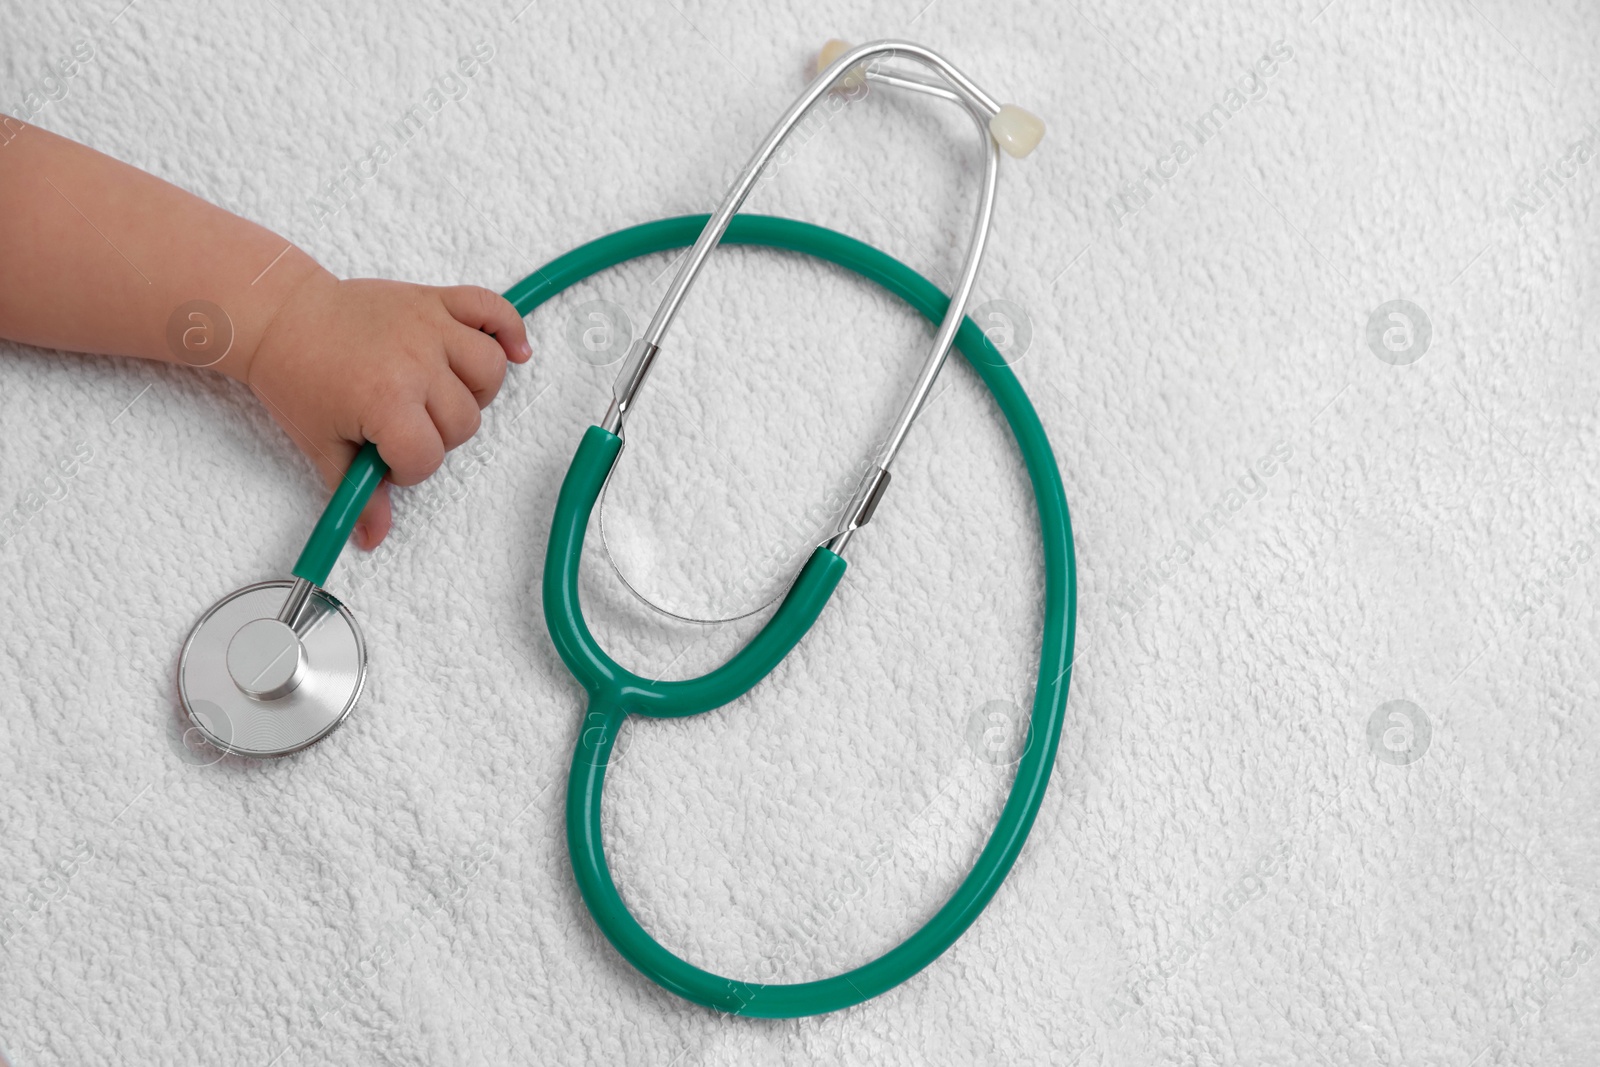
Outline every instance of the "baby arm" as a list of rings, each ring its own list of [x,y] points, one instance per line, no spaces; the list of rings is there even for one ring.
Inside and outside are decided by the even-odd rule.
[[[480,426],[480,413],[501,387],[508,359],[522,364],[531,357],[521,317],[500,295],[474,286],[435,287],[372,279],[339,280],[287,240],[153,176],[69,140],[0,114],[0,337],[51,348],[208,365],[247,384],[333,488],[364,441],[375,442],[395,484],[414,485],[438,470],[445,452],[467,441]],[[180,306],[198,300],[219,306],[231,324],[232,343],[214,365],[169,342],[169,320]],[[363,549],[376,546],[391,526],[387,485],[373,495],[354,536]]]

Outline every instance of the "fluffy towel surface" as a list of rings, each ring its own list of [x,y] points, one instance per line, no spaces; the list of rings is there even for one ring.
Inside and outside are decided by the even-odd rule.
[[[0,107],[125,159],[276,229],[340,273],[504,288],[556,253],[625,224],[711,208],[830,36],[921,40],[1049,124],[1039,152],[1006,165],[979,295],[1051,431],[1075,512],[1080,650],[1054,782],[1027,849],[987,913],[943,959],[890,995],[830,1017],[780,1023],[723,1018],[658,991],[610,950],[576,897],[562,839],[562,793],[582,699],[551,649],[536,596],[554,493],[582,429],[604,413],[615,368],[601,344],[614,305],[640,330],[667,282],[667,255],[608,272],[532,316],[536,362],[513,371],[479,438],[424,487],[398,492],[396,533],[375,556],[342,560],[329,585],[361,618],[372,656],[369,694],[341,731],[298,758],[214,762],[184,745],[173,680],[179,645],[201,610],[229,589],[286,573],[325,498],[314,472],[242,387],[185,369],[3,346],[0,361],[0,1050],[15,1064],[577,1063],[1592,1064],[1600,1053],[1600,876],[1595,374],[1600,10],[1576,0],[1057,3],[725,4],[655,0],[417,4],[72,0],[11,6],[0,51]],[[631,723],[609,787],[607,839],[626,898],[665,944],[718,973],[795,982],[857,965],[900,941],[952,891],[987,836],[1007,787],[1006,720],[1031,701],[1040,609],[1031,495],[1003,425],[969,369],[952,364],[822,622],[768,682],[730,708],[691,721]],[[786,255],[731,249],[716,254],[643,395],[605,515],[618,566],[640,590],[685,614],[710,615],[771,592],[892,418],[931,330],[903,307],[841,272]],[[810,123],[751,206],[857,234],[948,285],[964,249],[978,173],[968,120],[933,101],[879,92]],[[584,587],[595,629],[625,663],[682,678],[719,663],[750,627],[669,624],[631,598],[594,545]]]

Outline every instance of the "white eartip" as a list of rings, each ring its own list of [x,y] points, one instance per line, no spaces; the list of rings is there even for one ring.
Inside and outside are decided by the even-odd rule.
[[[817,55],[815,73],[819,74],[851,48],[850,42],[835,38],[827,40]]]
[[[989,120],[989,129],[1001,148],[1014,158],[1022,158],[1031,153],[1042,140],[1045,129],[1043,119],[1013,104],[1006,104]]]
[[[816,61],[816,74],[822,73],[853,47],[849,42],[835,38],[827,41],[818,53]],[[865,73],[859,65],[850,69],[836,84],[835,88],[854,91],[860,88],[865,82]]]

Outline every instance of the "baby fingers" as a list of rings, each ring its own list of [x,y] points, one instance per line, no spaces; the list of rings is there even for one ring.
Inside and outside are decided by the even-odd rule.
[[[459,325],[454,325],[446,331],[445,344],[450,366],[456,376],[475,398],[479,408],[486,407],[495,398],[505,378],[507,365],[505,353],[496,339],[478,330]]]
[[[453,379],[440,379],[428,395],[427,412],[445,449],[454,449],[469,440],[481,426],[481,413],[478,400],[473,393],[460,382]]]

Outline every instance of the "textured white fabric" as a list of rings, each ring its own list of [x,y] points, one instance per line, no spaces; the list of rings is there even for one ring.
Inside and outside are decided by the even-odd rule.
[[[1109,5],[920,0],[867,12],[836,0],[763,8],[688,2],[324,4],[9,0],[0,50],[0,109],[85,141],[277,229],[341,273],[503,287],[587,238],[661,215],[707,210],[802,81],[808,56],[825,37],[909,36],[942,51],[996,96],[1038,111],[1050,129],[1034,158],[1007,162],[978,303],[1010,301],[1022,376],[1051,431],[1076,517],[1081,651],[1051,793],[1012,877],[970,933],[923,974],[883,998],[831,1017],[779,1023],[723,1018],[657,990],[606,946],[575,894],[563,845],[562,798],[581,696],[551,650],[536,596],[554,494],[580,432],[604,412],[613,372],[580,346],[590,301],[611,301],[640,329],[666,283],[666,255],[607,273],[530,317],[536,361],[514,369],[478,440],[398,504],[391,544],[341,563],[329,584],[361,618],[373,658],[369,695],[338,734],[296,759],[208,764],[183,745],[173,681],[179,643],[201,610],[228,589],[287,572],[325,497],[311,467],[235,383],[186,369],[0,348],[0,1046],[15,1064],[568,1063],[1592,1064],[1600,1053],[1595,632],[1596,193],[1597,47],[1600,12],[1578,0]],[[1004,429],[971,372],[954,365],[914,433],[837,597],[800,650],[746,700],[692,721],[631,723],[610,785],[607,834],[618,882],[648,929],[696,963],[733,976],[801,981],[863,962],[904,937],[950,893],[987,835],[1010,777],[982,756],[1034,682],[1040,568],[1027,485]],[[641,400],[606,518],[620,560],[640,587],[693,614],[769,589],[893,416],[930,329],[841,271],[781,255],[732,249],[716,255]],[[810,126],[752,208],[819,221],[869,240],[946,283],[959,265],[978,174],[967,120],[932,101],[876,93]],[[667,625],[631,599],[592,549],[584,587],[596,631],[623,662],[681,678],[715,665],[750,628]],[[1417,360],[1421,320],[1369,318],[1392,299],[1424,311],[1430,339]]]

